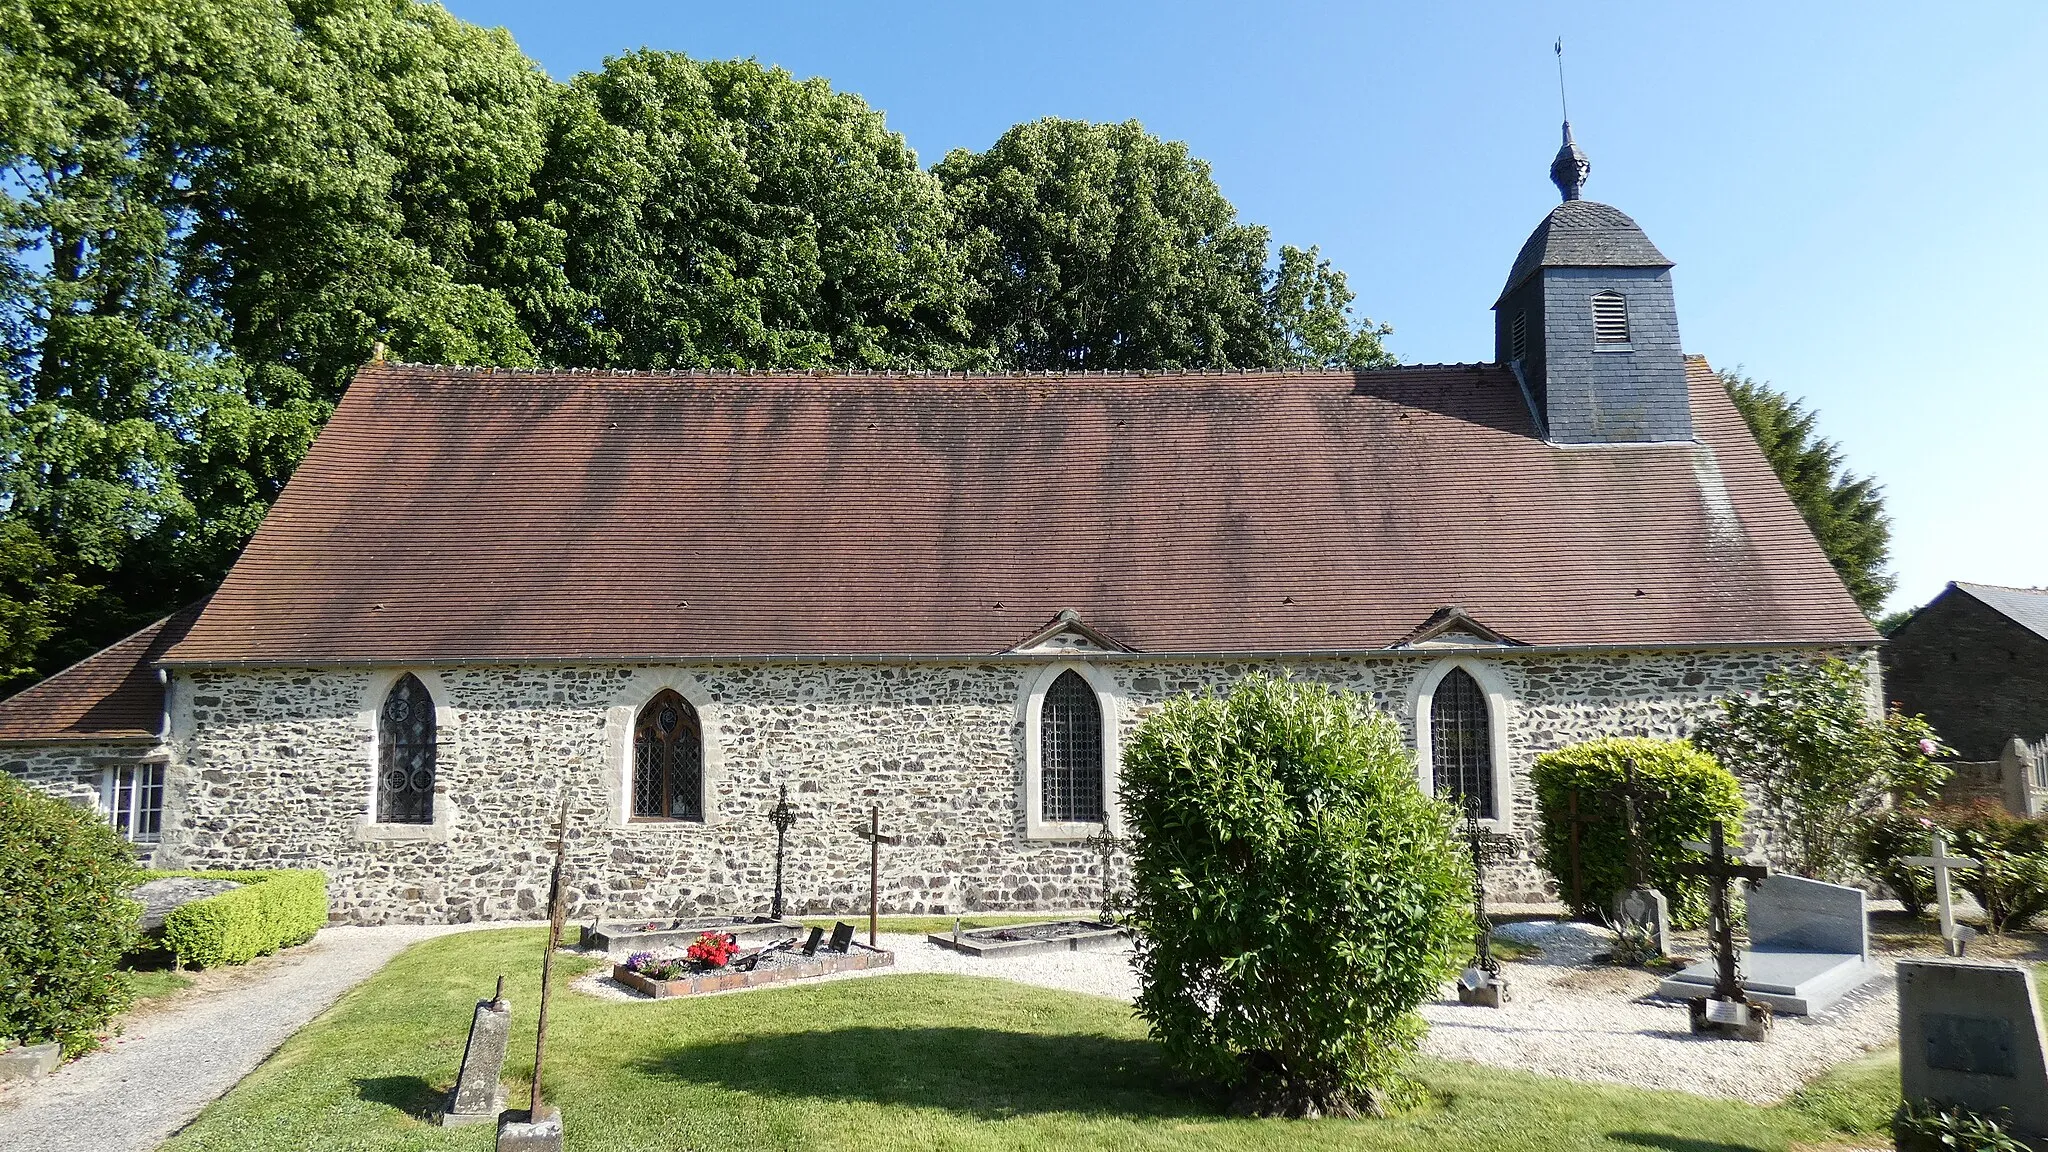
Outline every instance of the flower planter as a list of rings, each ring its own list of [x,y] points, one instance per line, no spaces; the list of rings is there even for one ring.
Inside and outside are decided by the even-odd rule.
[[[845,954],[823,952],[808,958],[796,953],[776,953],[766,957],[751,972],[720,969],[688,974],[669,980],[658,980],[634,971],[624,964],[614,964],[613,979],[654,999],[672,998],[704,993],[741,990],[777,983],[814,978],[835,973],[873,969],[894,965],[894,954],[888,951],[853,943]]]

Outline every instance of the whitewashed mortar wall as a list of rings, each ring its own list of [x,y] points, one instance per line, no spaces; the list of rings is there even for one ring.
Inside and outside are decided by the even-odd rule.
[[[1099,859],[1082,843],[1027,841],[1021,807],[1023,686],[1042,661],[1006,659],[939,663],[765,663],[656,667],[524,666],[418,669],[438,696],[442,828],[421,839],[364,839],[372,765],[370,710],[393,671],[209,671],[181,673],[174,681],[162,866],[317,866],[330,872],[335,918],[363,923],[536,917],[544,904],[556,796],[570,785],[572,914],[632,917],[764,910],[772,884],[774,834],[764,815],[783,779],[802,818],[790,835],[787,891],[795,909],[847,913],[866,906],[867,848],[851,830],[879,802],[885,831],[905,838],[884,852],[884,908],[904,913],[1091,907],[1102,893]],[[1754,688],[1771,669],[1849,651],[1775,651],[1579,656],[1491,651],[1466,657],[1495,668],[1505,686],[1514,834],[1533,839],[1534,807],[1526,770],[1541,751],[1605,735],[1686,736],[1717,696]],[[618,706],[682,675],[702,700],[707,743],[717,746],[706,825],[621,823],[621,781],[606,763]],[[1120,657],[1095,661],[1118,686],[1123,734],[1173,694],[1227,685],[1250,671],[1277,669],[1359,691],[1407,723],[1416,681],[1444,652],[1400,656],[1233,662]],[[1545,880],[1526,855],[1489,884],[1499,899],[1544,899]]]

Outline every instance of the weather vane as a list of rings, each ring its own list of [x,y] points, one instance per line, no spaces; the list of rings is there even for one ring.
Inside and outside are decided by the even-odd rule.
[[[1562,59],[1562,45],[1561,36],[1554,42],[1554,50],[1557,60],[1560,97],[1560,104],[1562,117],[1568,124],[1569,120],[1564,73]]]

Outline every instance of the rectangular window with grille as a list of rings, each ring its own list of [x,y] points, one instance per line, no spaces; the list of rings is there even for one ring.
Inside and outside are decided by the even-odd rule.
[[[109,791],[109,815],[112,826],[130,842],[152,844],[158,842],[161,832],[164,785],[164,765],[159,762],[120,766],[114,769]]]
[[[1614,292],[1598,292],[1592,298],[1592,305],[1596,344],[1625,344],[1630,341],[1629,320],[1626,298]]]

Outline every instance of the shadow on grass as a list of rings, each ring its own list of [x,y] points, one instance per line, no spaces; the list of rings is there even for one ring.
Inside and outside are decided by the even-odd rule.
[[[360,1077],[354,1081],[358,1096],[365,1100],[386,1105],[422,1120],[431,1120],[444,1104],[446,1095],[418,1076]]]
[[[760,1095],[794,1096],[940,1109],[985,1120],[1046,1113],[1162,1118],[1213,1118],[1222,1113],[1187,1091],[1165,1065],[1156,1043],[1086,1034],[1045,1035],[968,1027],[885,1028],[853,1027],[826,1031],[773,1035],[677,1048],[651,1054],[638,1064],[643,1072]]]
[[[1609,1132],[1607,1138],[1616,1142],[1647,1148],[1661,1149],[1665,1152],[1756,1152],[1755,1146],[1693,1139],[1662,1134],[1631,1132]]]

